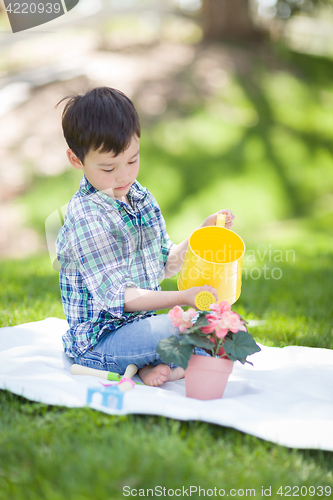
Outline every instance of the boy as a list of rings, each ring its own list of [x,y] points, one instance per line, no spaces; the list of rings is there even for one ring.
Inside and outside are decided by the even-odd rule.
[[[149,191],[136,180],[139,170],[139,140],[141,132],[138,116],[132,102],[120,91],[105,86],[68,99],[62,115],[63,132],[68,145],[67,156],[71,166],[84,172],[79,190],[72,198],[68,206],[64,223],[57,240],[57,257],[60,264],[60,285],[64,311],[70,327],[63,337],[64,350],[78,364],[123,374],[128,364],[133,363],[138,366],[138,373],[145,384],[159,386],[165,382],[182,378],[185,372],[182,368],[163,364],[155,351],[160,339],[179,333],[166,314],[156,315],[156,309],[170,308],[176,305],[194,305],[194,298],[199,291],[208,290],[216,296],[216,292],[211,286],[196,287],[183,291],[161,291],[158,280],[175,275],[181,268],[187,246],[188,239],[176,246],[169,238],[158,204]],[[223,210],[227,215],[226,227],[231,227],[234,217],[230,210]],[[215,225],[217,214],[213,214],[201,225]]]

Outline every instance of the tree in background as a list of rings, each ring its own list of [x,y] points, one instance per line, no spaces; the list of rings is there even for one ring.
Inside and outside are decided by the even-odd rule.
[[[249,7],[249,0],[203,0],[203,7],[202,11],[203,17],[204,39],[208,40],[229,39],[246,40],[252,40],[257,39],[260,32],[253,22]]]
[[[204,35],[205,40],[215,40],[224,39],[244,41],[261,39],[267,30],[255,23],[253,13],[255,9],[268,19],[287,19],[291,16],[300,13],[312,14],[316,6],[325,5],[333,6],[333,0],[273,0],[264,2],[261,0],[202,0],[203,9],[202,7]]]

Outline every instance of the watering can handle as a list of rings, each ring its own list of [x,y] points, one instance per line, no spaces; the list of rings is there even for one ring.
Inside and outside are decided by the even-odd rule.
[[[224,228],[225,226],[226,214],[221,214],[220,212],[217,216],[216,221],[216,226],[218,227],[222,227]]]

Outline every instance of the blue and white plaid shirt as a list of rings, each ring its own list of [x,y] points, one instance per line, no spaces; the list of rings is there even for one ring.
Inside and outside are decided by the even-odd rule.
[[[148,190],[135,181],[127,195],[131,205],[111,198],[93,187],[84,176],[81,181],[79,190],[72,198],[67,209],[64,224],[59,233],[56,245],[57,249],[57,257],[60,264],[60,286],[64,312],[70,328],[63,336],[63,343],[66,354],[72,357],[79,356],[95,345],[106,329],[113,330],[136,319],[153,315],[155,311],[131,312],[124,312],[124,293],[126,287],[154,290],[161,290],[159,283],[163,276],[166,262],[173,243],[167,234],[164,220],[157,202]]]

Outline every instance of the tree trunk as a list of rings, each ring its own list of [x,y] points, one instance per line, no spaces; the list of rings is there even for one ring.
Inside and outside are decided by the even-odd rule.
[[[204,39],[208,40],[219,40],[223,39],[236,40],[258,40],[260,33],[254,25],[251,18],[249,10],[249,4],[248,0],[203,0]]]

